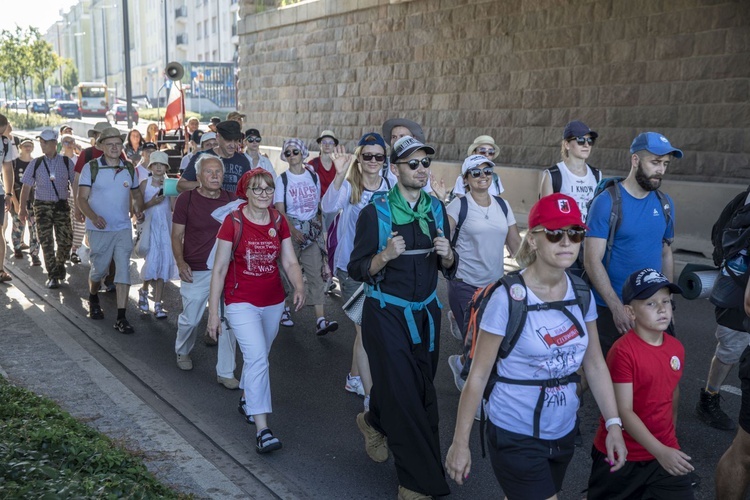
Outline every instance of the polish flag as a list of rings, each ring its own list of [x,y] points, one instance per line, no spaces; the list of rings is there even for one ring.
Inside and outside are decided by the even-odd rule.
[[[184,108],[184,95],[179,81],[174,81],[171,86],[164,118],[164,128],[169,131],[180,129],[184,123],[184,116],[183,112]]]

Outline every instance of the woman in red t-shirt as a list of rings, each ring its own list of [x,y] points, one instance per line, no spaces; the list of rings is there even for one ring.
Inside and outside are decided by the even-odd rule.
[[[233,330],[243,355],[244,363],[240,384],[243,394],[239,406],[240,413],[257,426],[257,453],[267,453],[279,449],[283,446],[267,426],[267,415],[272,412],[268,357],[271,346],[278,332],[281,315],[284,310],[285,295],[278,267],[278,257],[294,288],[293,300],[297,311],[304,305],[305,295],[301,269],[295,254],[286,220],[273,208],[274,178],[261,167],[244,173],[238,184],[236,196],[248,200],[225,219],[218,233],[218,243],[211,280],[209,300],[208,334],[214,339],[219,335],[221,321],[219,307],[223,293],[226,306],[225,315],[228,324]]]

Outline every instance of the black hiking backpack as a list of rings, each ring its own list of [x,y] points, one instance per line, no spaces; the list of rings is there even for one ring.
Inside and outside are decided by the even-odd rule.
[[[712,228],[711,239],[714,249],[712,254],[714,263],[717,267],[723,267],[729,276],[733,278],[738,285],[744,288],[747,278],[745,273],[744,277],[735,273],[731,266],[726,264],[737,258],[743,250],[747,252],[750,242],[750,204],[746,204],[747,198],[750,194],[750,185],[747,190],[739,194],[725,206]]]

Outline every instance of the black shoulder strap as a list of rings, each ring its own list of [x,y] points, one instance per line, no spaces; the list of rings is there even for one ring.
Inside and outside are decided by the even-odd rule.
[[[498,353],[498,358],[505,359],[510,354],[518,340],[526,322],[528,311],[527,294],[525,282],[519,272],[513,272],[505,275],[501,280],[505,288],[508,295],[508,305],[509,309],[506,333],[501,343]],[[515,291],[523,290],[523,296],[519,299],[515,299],[513,295],[520,292]]]
[[[497,195],[493,196],[500,206],[506,218],[507,218],[508,214],[508,207],[507,203],[501,196]]]
[[[606,191],[609,192],[611,199],[611,209],[609,219],[609,230],[606,245],[605,256],[606,254],[604,269],[609,269],[610,260],[616,232],[621,222],[622,212],[622,198],[619,186],[620,181],[616,181],[606,188]]]
[[[42,156],[41,156],[37,158],[36,157],[33,168],[32,178],[36,179],[36,174],[37,170],[41,164],[42,162]]]
[[[287,171],[284,171],[280,176],[282,181],[283,187],[283,199],[284,211],[286,214],[287,208],[286,198],[287,194],[287,186],[288,180]]]
[[[556,164],[551,167],[548,170],[551,180],[553,193],[559,193],[561,189],[562,185],[562,174],[557,164]]]
[[[672,222],[671,209],[671,204],[668,198],[664,193],[657,189],[656,194],[658,198],[663,211],[667,227],[668,229]],[[671,238],[663,238],[663,242],[671,245],[674,239],[673,237]]]
[[[468,210],[468,202],[466,196],[460,197],[460,206],[458,218],[451,240],[451,247],[455,247],[458,237],[461,228],[467,216]]]
[[[584,321],[590,306],[590,288],[584,279],[566,269],[566,273],[571,280],[575,295],[576,301],[581,309]]]
[[[595,177],[597,184],[600,182],[601,178],[601,172],[599,169],[587,164],[590,170],[591,170]]]

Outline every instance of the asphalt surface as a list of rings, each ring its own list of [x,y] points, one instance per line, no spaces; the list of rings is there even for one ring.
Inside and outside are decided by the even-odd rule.
[[[106,394],[100,414],[121,413],[135,427],[121,431],[154,462],[153,469],[177,488],[207,498],[230,498],[238,491],[245,497],[316,498],[394,498],[398,484],[392,460],[380,465],[369,460],[354,418],[362,409],[362,399],[344,390],[345,378],[350,366],[354,329],[341,310],[342,301],[336,294],[327,298],[327,313],[341,324],[339,330],[324,337],[316,337],[312,307],[294,315],[295,327],[281,329],[270,354],[271,377],[274,411],[268,423],[284,445],[283,450],[263,457],[255,453],[254,429],[236,411],[240,391],[230,391],[217,384],[215,373],[216,349],[198,342],[192,356],[195,367],[190,373],[179,370],[175,365],[174,340],[180,305],[178,282],[167,284],[164,296],[168,319],[160,321],[136,311],[139,260],[130,264],[133,278],[128,316],[136,331],[134,335],[123,335],[114,330],[115,294],[101,293],[104,321],[86,319],[85,291],[88,267],[84,265],[69,266],[69,282],[58,290],[45,290],[43,268],[30,267],[29,259],[17,260],[10,254],[5,266],[15,277],[12,285],[1,284],[3,334],[0,338],[0,362],[14,381],[32,380],[44,362],[34,354],[55,335],[65,333],[76,347],[74,354],[54,353],[63,360],[74,359],[78,364],[99,363],[103,369],[90,376],[94,385],[81,384],[93,400]],[[699,422],[693,412],[715,345],[713,311],[708,302],[677,299],[677,332],[686,349],[686,367],[681,389],[678,435],[682,448],[690,455],[702,484],[696,491],[696,498],[713,498],[714,468],[735,433],[712,429]],[[441,418],[440,431],[444,455],[452,437],[459,396],[446,360],[460,348],[444,319],[441,334],[441,363],[436,379]],[[585,488],[591,463],[589,454],[598,416],[593,398],[588,395],[580,412],[584,445],[577,450],[567,474],[560,499],[578,499]],[[498,498],[499,490],[488,459],[481,458],[477,425],[472,440],[473,470],[465,486],[452,485],[452,499]],[[737,416],[740,402],[736,368],[727,379],[722,405],[733,418]],[[27,384],[58,399],[66,409],[75,410],[81,401],[40,381]],[[202,467],[185,470],[179,456],[195,452],[200,456],[193,458],[213,472],[215,483],[200,485]],[[37,337],[27,353],[7,359],[19,343],[18,331]],[[77,384],[68,378],[76,370],[57,369],[50,378],[64,386]],[[143,425],[128,411],[133,405],[154,412]],[[179,436],[171,442],[177,452],[155,438],[173,432]],[[118,389],[103,389],[97,381],[116,379]],[[128,410],[107,411],[113,399]],[[447,305],[445,283],[439,286],[441,300]],[[137,397],[121,400],[117,395],[119,390]],[[238,348],[238,371],[242,365]],[[149,427],[155,422],[166,427]]]

